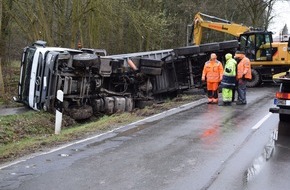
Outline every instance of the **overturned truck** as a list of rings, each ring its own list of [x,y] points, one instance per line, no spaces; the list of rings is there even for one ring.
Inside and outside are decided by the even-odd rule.
[[[201,72],[204,64],[207,60],[211,52],[215,52],[219,59],[223,61],[224,55],[229,52],[234,53],[238,47],[238,41],[235,40],[218,43],[213,43],[196,46],[190,46],[164,50],[115,55],[107,55],[105,50],[84,48],[82,49],[75,49],[55,47],[47,47],[45,41],[38,41],[24,49],[21,62],[21,70],[18,88],[18,95],[15,100],[24,104],[35,110],[43,110],[54,112],[57,104],[56,95],[58,90],[63,90],[64,98],[62,107],[64,113],[77,120],[86,119],[90,117],[101,113],[106,114],[112,114],[116,112],[132,111],[135,107],[141,108],[165,97],[173,96],[191,88],[200,87]]]

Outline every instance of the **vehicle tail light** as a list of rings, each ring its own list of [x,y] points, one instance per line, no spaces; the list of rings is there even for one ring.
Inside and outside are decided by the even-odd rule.
[[[290,99],[290,93],[288,93],[276,92],[276,98],[281,99]]]

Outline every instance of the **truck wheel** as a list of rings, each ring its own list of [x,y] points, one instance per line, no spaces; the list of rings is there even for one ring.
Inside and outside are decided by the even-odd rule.
[[[252,71],[252,78],[251,80],[247,82],[247,87],[255,87],[260,85],[261,83],[261,77],[258,71],[254,69],[250,70]]]
[[[78,54],[73,57],[73,66],[76,67],[80,67],[82,68],[89,67],[97,65],[98,61],[98,56],[94,54],[82,53],[83,54]]]
[[[280,112],[279,117],[280,121],[289,121],[290,120],[288,115],[284,114],[281,114]]]

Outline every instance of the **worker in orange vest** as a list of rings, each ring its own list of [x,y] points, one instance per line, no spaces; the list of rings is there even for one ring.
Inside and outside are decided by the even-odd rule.
[[[210,56],[210,60],[205,63],[202,74],[202,81],[206,81],[207,85],[208,103],[213,103],[217,104],[218,102],[218,88],[219,84],[222,79],[223,73],[223,66],[221,62],[217,60],[217,55],[214,53],[213,52]]]
[[[242,51],[237,51],[235,54],[235,59],[236,59],[238,64],[237,69],[237,78],[236,76],[238,83],[237,91],[238,93],[238,99],[236,103],[238,105],[243,105],[247,104],[246,95],[246,87],[247,81],[252,79],[251,69],[251,65],[250,60],[246,57],[244,52]]]

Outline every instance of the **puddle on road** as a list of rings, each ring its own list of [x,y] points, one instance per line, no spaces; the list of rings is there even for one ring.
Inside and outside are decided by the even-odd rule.
[[[249,167],[245,173],[245,177],[244,181],[247,183],[251,181],[260,173],[264,166],[267,161],[272,157],[275,147],[275,141],[279,140],[278,139],[278,129],[275,129],[271,134],[270,138],[269,140],[265,146],[261,155],[254,160],[251,166],[252,167]]]
[[[290,136],[290,130],[289,123],[287,123],[279,122],[279,126],[272,132],[270,138],[268,142],[265,146],[261,155],[254,160],[251,166],[252,167],[249,167],[245,173],[244,178],[245,185],[254,180],[259,174],[262,170],[268,160],[273,156],[276,144],[276,143],[278,140],[279,136],[283,135],[284,136]]]

